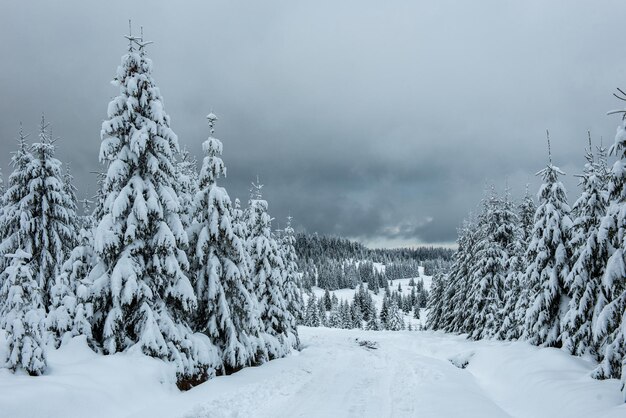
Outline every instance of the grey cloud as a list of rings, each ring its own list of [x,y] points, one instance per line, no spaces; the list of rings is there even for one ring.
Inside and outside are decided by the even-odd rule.
[[[577,196],[575,175],[582,165],[587,130],[611,143],[618,120],[604,113],[620,105],[610,94],[626,80],[621,28],[626,3],[608,0],[584,4],[561,1],[500,2],[488,0],[466,3],[453,1],[425,2],[324,1],[309,3],[279,1],[187,2],[131,2],[116,0],[99,4],[73,0],[60,3],[7,1],[0,3],[0,54],[3,64],[0,73],[0,163],[6,178],[19,120],[35,133],[40,112],[45,112],[59,138],[59,158],[72,163],[81,195],[93,193],[96,179],[88,172],[101,169],[97,161],[100,123],[106,116],[106,104],[117,92],[109,83],[124,51],[128,17],[156,43],[148,50],[179,141],[201,159],[200,143],[208,136],[204,117],[211,109],[220,116],[216,133],[223,141],[229,177],[224,182],[231,195],[245,202],[250,180],[259,173],[277,223],[291,212],[301,229],[352,236],[374,245],[400,241],[407,244],[452,242],[461,219],[479,203],[485,185],[493,181],[501,190],[507,181],[518,197],[528,182],[534,194],[539,181],[532,175],[546,164],[545,128],[551,129],[554,160],[566,170],[570,200]]]

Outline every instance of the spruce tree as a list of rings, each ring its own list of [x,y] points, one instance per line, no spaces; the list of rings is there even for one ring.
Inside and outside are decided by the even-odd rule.
[[[493,188],[489,197],[485,202],[482,221],[483,229],[481,239],[477,245],[477,262],[473,270],[471,279],[472,285],[469,295],[472,306],[469,318],[474,327],[470,336],[475,339],[492,337],[499,331],[502,321],[501,315],[504,304],[505,281],[509,262],[509,251],[514,243],[517,218],[513,210],[508,196],[504,199],[497,196]]]
[[[590,140],[586,157],[587,161],[583,173],[580,177],[580,184],[583,190],[582,194],[573,206],[572,212],[574,219],[572,228],[570,245],[572,246],[574,264],[567,280],[571,298],[568,311],[563,321],[564,327],[564,345],[570,353],[580,355],[588,353],[597,354],[597,348],[594,343],[593,334],[593,323],[597,314],[598,297],[603,297],[601,290],[601,281],[608,255],[605,246],[599,246],[597,240],[599,227],[606,210],[607,200],[605,178],[606,168],[603,158],[595,162]],[[599,302],[604,305],[606,301]]]
[[[387,322],[389,318],[389,299],[386,294],[383,297],[382,304],[379,316],[380,322],[380,326],[383,330],[387,328]]]
[[[404,329],[405,325],[402,313],[399,308],[396,300],[392,300],[389,306],[388,311],[387,319],[385,329],[393,331],[398,331]]]
[[[33,157],[26,143],[26,137],[20,124],[17,152],[16,150],[11,159],[12,172],[9,177],[7,187],[2,198],[3,210],[0,216],[0,266],[3,271],[10,261],[5,255],[14,253],[19,249],[33,250],[33,237],[29,230],[29,225],[34,214],[32,208],[25,199],[28,193],[28,182],[27,167]]]
[[[221,366],[226,373],[254,364],[262,347],[259,343],[260,328],[259,313],[255,297],[248,292],[245,283],[246,278],[249,274],[244,242],[234,233],[232,225],[232,208],[230,199],[225,189],[217,185],[217,180],[226,174],[226,169],[221,158],[222,150],[222,142],[213,137],[216,116],[212,113],[207,116],[209,122],[210,136],[202,145],[206,154],[201,169],[198,190],[194,198],[193,223],[190,230],[190,261],[198,304],[196,315],[196,329],[206,333],[221,355]]]
[[[42,334],[45,316],[45,310],[40,285],[33,276],[29,263],[30,255],[19,248],[15,253],[4,255],[9,261],[8,265],[0,275],[0,329],[6,330],[7,358],[2,359],[2,366],[14,371],[18,369],[23,369],[29,374],[33,376],[41,375],[45,372],[47,365]]]
[[[328,323],[327,325],[332,328],[340,328],[342,325],[341,308],[339,304],[335,304],[331,309],[329,315]]]
[[[73,232],[74,230],[74,241],[67,244],[71,251],[73,245],[75,246],[78,242],[77,237],[81,227],[80,217],[78,214],[78,200],[76,196],[77,189],[74,183],[74,178],[72,174],[70,164],[67,162],[63,176],[63,188],[68,199],[67,204],[71,215],[70,220],[70,227]]]
[[[621,373],[622,383],[622,389],[626,401],[626,281],[624,277],[626,258],[626,175],[624,168],[626,161],[626,115],[618,128],[614,143],[610,149],[610,153],[617,157],[609,178],[608,190],[609,194],[608,199],[609,203],[606,213],[601,222],[597,239],[598,250],[607,252],[608,258],[601,284],[602,293],[599,297],[606,299],[606,305],[602,307],[600,301],[596,308],[599,312],[594,325],[594,335],[596,344],[603,359],[592,375],[597,378],[618,378]],[[622,100],[626,101],[626,95],[620,90]],[[613,112],[626,114],[626,110]]]
[[[376,331],[380,330],[380,327],[378,319],[376,314],[374,311],[374,313],[367,322],[366,327],[367,330],[371,330]]]
[[[78,243],[62,266],[59,273],[55,278],[51,291],[50,310],[46,319],[46,326],[48,333],[52,338],[54,345],[58,347],[72,337],[79,335],[85,335],[89,342],[93,344],[91,326],[91,320],[93,316],[93,307],[89,299],[88,283],[84,282],[97,261],[96,255],[93,249],[93,230],[87,226],[80,229]]]
[[[108,119],[102,123],[100,159],[108,169],[101,185],[101,214],[95,234],[95,248],[99,261],[90,274],[90,289],[94,312],[93,335],[108,355],[136,346],[147,355],[174,362],[181,385],[193,378],[202,380],[213,374],[218,358],[207,338],[192,333],[188,322],[198,303],[187,274],[188,262],[185,252],[188,242],[182,223],[175,155],[179,152],[178,139],[170,127],[170,117],[164,112],[163,101],[152,75],[152,62],[144,54],[144,41],[139,42],[139,50],[134,49],[138,39],[129,35],[129,48],[118,68],[113,84],[119,87],[119,95],[108,104]]]
[[[316,297],[313,293],[309,298],[306,307],[304,317],[304,325],[312,327],[317,327],[321,326]]]
[[[419,320],[421,318],[421,314],[419,306],[416,305],[413,310],[413,316],[414,318]]]
[[[332,307],[332,305],[331,296],[328,288],[326,288],[324,292],[323,298],[320,300],[322,300],[326,311],[329,311]]]
[[[529,243],[529,238],[532,232],[532,223],[536,209],[533,198],[530,194],[527,186],[526,191],[521,203],[518,206],[518,217],[519,221],[516,230],[514,240],[509,251],[509,257],[508,270],[505,281],[505,285],[504,306],[502,312],[502,323],[498,332],[495,337],[502,340],[512,340],[517,339],[522,335],[525,318],[525,310],[520,308],[520,296],[522,292],[527,292],[526,288],[522,289],[522,284],[527,265],[525,253]]]
[[[327,319],[326,310],[322,299],[321,297],[318,301],[318,306],[317,304],[318,310],[319,322],[319,326],[327,326]]]
[[[479,241],[481,230],[480,225],[471,214],[468,219],[464,221],[460,229],[457,242],[458,246],[450,271],[443,283],[439,283],[442,289],[437,289],[440,295],[431,294],[429,302],[442,304],[434,310],[440,317],[430,325],[439,324],[436,328],[428,327],[432,329],[442,329],[448,332],[468,332],[469,328],[467,321],[470,312],[467,296],[471,286],[470,275],[471,270],[476,261],[476,246]],[[443,275],[439,269],[434,275]]]
[[[22,242],[26,251],[31,254],[30,266],[42,292],[43,302],[47,312],[49,308],[54,279],[70,251],[74,248],[78,234],[75,209],[76,203],[70,190],[63,178],[60,161],[54,157],[55,151],[54,141],[43,116],[42,116],[38,141],[33,144],[31,148],[32,155],[25,167],[25,182],[27,192],[21,201],[20,205],[23,211],[27,206],[30,214],[30,225],[28,230],[31,237]]]
[[[529,186],[527,183],[524,196],[518,207],[519,228],[520,226],[523,241],[529,242],[534,226],[534,219],[536,211],[536,204],[534,198],[529,190]]]
[[[283,281],[284,261],[281,256],[278,244],[271,232],[271,220],[267,210],[268,206],[266,201],[262,199],[261,191],[262,185],[257,182],[253,186],[249,207],[248,222],[250,233],[247,243],[247,249],[251,259],[251,275],[257,288],[256,295],[259,302],[260,314],[264,329],[264,333],[268,354],[272,359],[284,356],[292,346],[296,345],[297,337],[294,333],[292,316],[288,309],[283,290],[284,283]]]
[[[81,280],[85,278],[94,264],[92,234],[81,227],[81,222],[77,213],[77,207],[76,188],[73,183],[73,178],[69,165],[67,165],[63,179],[65,193],[68,197],[68,208],[73,215],[70,219],[72,231],[76,231],[77,238],[76,245],[71,251],[54,278],[49,297],[49,310],[46,320],[46,328],[49,336],[57,347],[69,338],[78,335],[85,335],[90,339],[91,331],[89,320],[90,313],[85,310],[85,306],[79,302],[76,296],[77,287]]]
[[[569,231],[572,225],[566,191],[558,177],[565,174],[557,167],[553,165],[551,159],[546,168],[537,173],[544,180],[538,194],[539,203],[535,216],[535,223],[526,255],[528,265],[522,286],[528,289],[528,302],[524,327],[524,336],[531,344],[552,347],[562,346],[561,334],[562,330],[560,321],[568,302],[566,282],[570,269],[571,252]]]
[[[284,297],[286,302],[287,308],[291,315],[289,327],[292,329],[288,332],[296,338],[294,348],[298,348],[300,345],[297,329],[296,319],[302,317],[303,304],[299,288],[300,278],[300,274],[297,262],[298,259],[295,248],[295,242],[296,242],[294,230],[291,224],[293,218],[289,215],[280,244],[284,266],[283,289]]]
[[[427,305],[428,315],[426,318],[426,326],[428,329],[437,330],[443,328],[444,325],[443,320],[444,313],[442,309],[444,302],[444,294],[446,287],[446,277],[438,270],[433,277],[430,292],[430,298]]]
[[[458,287],[448,280],[448,285],[446,291],[446,298],[447,302],[444,308],[445,324],[455,324],[455,316],[460,314],[463,318],[463,323],[458,323],[458,331],[471,335],[478,329],[474,320],[478,310],[478,304],[481,303],[479,291],[481,284],[481,278],[479,269],[480,263],[479,257],[481,246],[484,247],[485,235],[487,230],[486,223],[488,219],[486,199],[483,199],[483,210],[479,216],[472,222],[472,227],[468,232],[471,238],[471,245],[468,249],[463,266],[467,276],[463,276],[459,279],[465,282]],[[463,297],[458,291],[462,289]],[[455,305],[456,301],[460,302],[460,305]],[[460,318],[456,318],[456,322],[460,322]],[[449,327],[443,329],[449,332]]]
[[[352,323],[350,328],[354,328],[359,329],[363,327],[363,313],[360,306],[356,303],[353,303],[350,307],[350,313],[351,315]]]

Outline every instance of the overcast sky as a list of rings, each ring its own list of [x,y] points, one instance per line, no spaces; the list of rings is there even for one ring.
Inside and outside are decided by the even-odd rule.
[[[219,117],[215,135],[223,141],[229,194],[246,202],[251,179],[259,174],[272,215],[280,221],[291,212],[299,229],[357,238],[374,247],[454,242],[458,224],[479,202],[485,185],[492,183],[502,190],[507,180],[515,195],[521,195],[528,181],[534,194],[539,184],[533,174],[546,165],[545,128],[551,129],[553,159],[568,175],[565,181],[572,203],[578,193],[574,176],[583,164],[587,131],[611,144],[619,118],[605,113],[621,105],[611,94],[618,86],[626,87],[626,37],[623,20],[626,13],[625,1],[371,1],[208,1],[186,2],[160,1],[29,1],[1,0],[0,9],[0,165],[6,178],[20,120],[35,135],[40,115],[44,111],[58,140],[58,158],[72,165],[81,197],[95,192],[95,178],[89,172],[102,169],[97,160],[101,126],[109,100],[119,92],[109,84],[125,51],[129,17],[137,28],[143,24],[145,37],[156,42],[147,50],[154,63],[154,74],[180,142],[201,158],[201,144],[208,134],[205,116],[212,109]]]

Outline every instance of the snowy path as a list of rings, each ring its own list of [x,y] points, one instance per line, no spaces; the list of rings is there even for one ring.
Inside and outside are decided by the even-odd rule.
[[[280,418],[323,417],[525,417],[579,417],[626,416],[626,406],[622,405],[617,381],[597,382],[587,376],[592,365],[557,350],[541,350],[522,343],[470,342],[461,337],[429,332],[373,332],[316,328],[302,328],[304,350],[298,355],[223,379],[226,383],[215,380],[184,395],[202,402],[181,416],[188,418],[239,417]],[[146,416],[174,416],[175,409],[165,411],[160,407],[146,411]],[[380,348],[371,350],[358,346],[356,338],[377,341]],[[448,360],[455,357],[462,360],[468,358],[471,364],[465,369],[457,368]]]
[[[626,417],[626,405],[622,404],[618,380],[599,382],[588,377],[593,364],[555,349],[539,349],[523,343],[470,342],[461,337],[429,332],[375,332],[318,328],[301,328],[301,336],[304,347],[301,352],[256,368],[246,369],[234,375],[217,378],[185,393],[181,393],[164,381],[167,371],[161,362],[136,355],[97,356],[91,353],[78,341],[52,354],[53,373],[37,379],[0,372],[0,410],[12,417],[46,416],[53,417],[112,417],[197,418],[254,417],[265,418],[336,417],[552,417]],[[355,338],[377,341],[379,348],[373,351],[357,345]],[[450,362],[451,357],[460,363],[469,359],[468,368],[460,369]]]

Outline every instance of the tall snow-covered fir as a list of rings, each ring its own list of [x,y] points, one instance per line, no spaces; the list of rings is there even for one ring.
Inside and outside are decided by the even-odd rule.
[[[532,229],[532,221],[536,208],[533,200],[529,193],[527,188],[524,196],[517,209],[518,221],[515,230],[513,241],[510,245],[509,252],[509,258],[505,280],[504,299],[504,305],[501,312],[502,322],[495,338],[503,340],[510,340],[517,339],[522,335],[525,318],[525,310],[520,307],[521,293],[527,291],[527,288],[522,289],[522,285],[526,268],[526,260],[525,253],[528,246],[528,242]]]
[[[538,194],[538,204],[535,216],[535,222],[526,256],[528,264],[522,285],[528,288],[528,302],[524,327],[524,335],[532,344],[546,346],[558,346],[562,344],[561,335],[562,331],[561,318],[569,301],[566,280],[569,273],[572,254],[569,235],[572,224],[565,188],[558,177],[565,174],[550,162],[545,168],[536,174],[544,180]]]
[[[571,243],[574,263],[571,271],[567,279],[567,284],[571,298],[568,311],[563,321],[564,345],[571,353],[580,355],[588,353],[598,355],[594,340],[592,325],[601,308],[606,304],[601,288],[601,280],[604,273],[605,265],[608,258],[607,247],[603,245],[598,245],[598,231],[607,206],[606,162],[601,152],[599,158],[595,159],[590,138],[586,158],[587,162],[582,175],[579,176],[582,193],[572,207],[573,223],[571,231]]]
[[[244,241],[236,234],[233,225],[233,208],[226,190],[215,183],[219,178],[226,175],[226,169],[221,158],[222,150],[222,142],[213,136],[216,117],[212,112],[208,117],[211,136],[202,144],[206,155],[203,162],[199,180],[199,189],[194,199],[193,223],[190,232],[190,247],[191,267],[198,303],[196,327],[207,334],[221,354],[221,368],[227,372],[254,364],[265,357],[264,353],[265,347],[260,339],[261,331],[260,312],[254,294],[250,294],[246,284],[250,274]]]
[[[463,224],[459,231],[459,236],[457,241],[458,249],[452,266],[443,286],[444,303],[442,307],[442,324],[439,326],[449,332],[470,332],[472,325],[469,320],[470,313],[472,309],[468,295],[472,283],[469,279],[471,270],[476,263],[477,246],[481,236],[482,231],[481,224],[471,216]]]
[[[267,201],[263,200],[261,192],[262,185],[258,183],[253,183],[248,211],[248,218],[249,234],[247,242],[247,248],[251,258],[251,273],[256,290],[264,331],[264,337],[270,358],[282,357],[293,347],[297,346],[297,330],[293,328],[295,321],[288,309],[283,288],[284,284],[284,261],[278,244],[271,231],[271,220],[267,211],[268,207]]]
[[[466,321],[472,327],[468,329],[472,338],[478,339],[494,336],[499,330],[502,323],[502,311],[504,307],[504,301],[506,278],[510,260],[510,252],[515,240],[517,218],[509,198],[499,198],[493,189],[484,203],[485,207],[481,216],[480,225],[482,225],[481,237],[476,246],[476,253],[477,261],[471,270],[471,285],[467,297],[469,312]]]
[[[288,319],[292,322],[288,326],[296,336],[296,348],[300,345],[297,333],[297,320],[301,318],[303,314],[302,297],[299,287],[300,279],[300,274],[298,270],[296,250],[294,246],[296,241],[293,228],[291,223],[292,219],[289,215],[280,244],[284,265],[283,290],[287,309],[291,315]]]
[[[94,311],[92,334],[107,353],[115,353],[136,346],[146,354],[174,362],[181,377],[213,374],[217,357],[207,338],[193,334],[188,321],[198,304],[188,273],[189,265],[186,254],[188,242],[181,218],[182,210],[177,192],[179,188],[175,157],[179,151],[178,139],[170,127],[170,118],[165,112],[160,91],[152,77],[152,62],[145,55],[144,40],[129,36],[129,47],[114,78],[114,85],[119,86],[119,95],[108,104],[108,119],[102,123],[100,159],[107,167],[106,177],[102,180],[102,216],[96,229],[94,245],[99,261],[89,275],[91,298]]]

